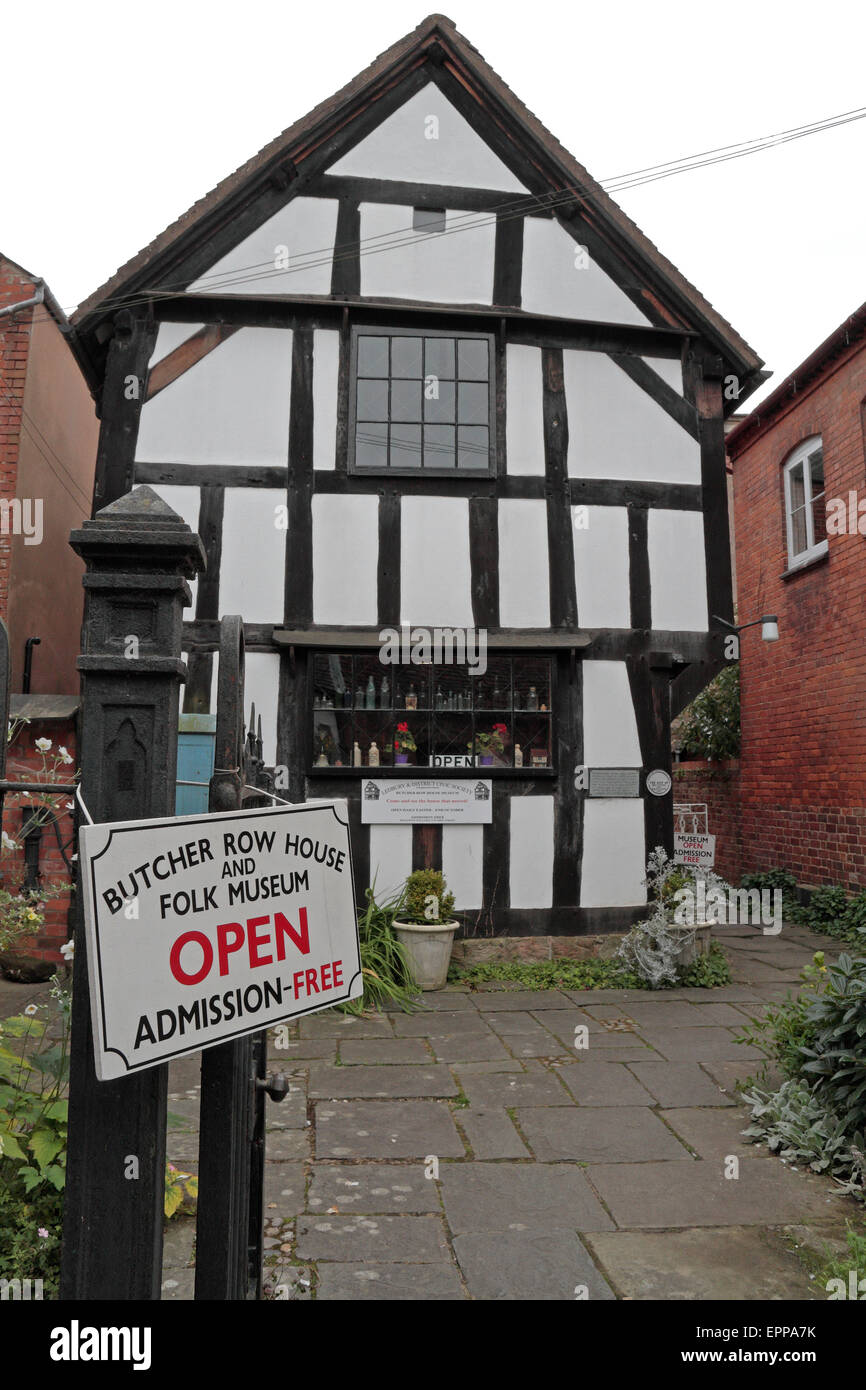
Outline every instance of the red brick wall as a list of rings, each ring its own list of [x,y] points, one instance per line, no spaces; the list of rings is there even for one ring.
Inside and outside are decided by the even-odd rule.
[[[45,920],[37,935],[22,939],[14,949],[45,960],[61,962],[59,947],[67,940],[70,899],[70,879],[51,826],[47,823],[42,829],[39,864],[43,883],[63,884],[63,890],[59,895],[45,900]],[[58,767],[52,780],[71,781],[74,773],[77,750],[74,723],[52,720],[24,725],[9,746],[7,760],[7,775],[9,779],[45,780],[42,755],[35,747],[35,741],[44,737],[52,741],[52,748],[47,757],[49,770],[58,746],[64,746],[73,759],[73,765]],[[46,804],[45,798],[35,795],[7,793],[4,804],[2,828],[21,847],[16,851],[4,852],[0,861],[0,873],[3,888],[16,891],[23,879],[25,860],[21,838],[22,810],[34,805]],[[73,817],[66,804],[72,797],[60,796],[54,807],[59,819],[60,838],[70,862],[75,851],[75,844],[70,842],[73,831]]]
[[[741,875],[740,812],[740,788],[739,763],[735,760],[712,762],[704,760],[685,760],[673,765],[674,803],[706,803],[708,833],[716,837],[716,857],[714,871],[734,886],[738,886]]]
[[[11,500],[16,494],[18,458],[21,437],[22,411],[33,309],[0,320],[0,499]],[[0,257],[0,308],[31,298],[35,293],[35,284],[26,278],[17,266]],[[5,622],[8,617],[9,581],[12,544],[12,536],[0,530],[0,616]]]
[[[829,536],[829,557],[788,579],[782,469],[793,448],[812,435],[822,436],[827,498],[847,498],[849,490],[866,500],[866,469],[862,408],[866,395],[866,345],[861,343],[813,388],[806,389],[766,431],[734,458],[735,523],[737,546],[739,617],[744,623],[766,612],[779,615],[780,642],[764,644],[757,628],[743,634],[741,645],[742,752],[741,757],[743,871],[785,867],[807,886],[836,882],[855,889],[866,885],[866,535]]]

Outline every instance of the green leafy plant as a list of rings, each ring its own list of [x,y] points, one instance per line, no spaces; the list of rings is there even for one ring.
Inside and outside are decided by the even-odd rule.
[[[391,928],[403,901],[404,891],[381,903],[375,900],[375,883],[366,893],[367,902],[365,909],[358,917],[361,965],[364,988],[363,996],[337,1006],[341,1011],[355,1015],[388,1007],[398,1007],[407,1013],[417,1007],[416,997],[418,989],[413,977],[404,951]]]
[[[828,970],[824,990],[809,1001],[805,1019],[811,1034],[799,1047],[804,1077],[814,1083],[815,1091],[825,1105],[843,1120],[848,1134],[854,1134],[866,1129],[866,954],[856,957],[843,953]]]
[[[51,1038],[47,1024],[38,1018],[37,1005],[29,1005],[23,1014],[0,1021],[0,1186],[11,1192],[28,1194],[46,1185],[60,1192],[65,1183],[66,1140],[68,1108],[64,1093],[68,1075],[68,1054],[70,993],[55,975],[51,994],[57,1005],[60,1028],[60,1039]]]
[[[680,724],[680,752],[683,757],[713,760],[722,760],[738,757],[740,750],[740,698],[739,667],[737,663],[732,663],[722,670],[691,703],[682,714]]]
[[[815,1089],[799,1078],[788,1078],[776,1092],[769,1093],[756,1088],[743,1094],[751,1112],[752,1122],[742,1133],[753,1142],[761,1142],[787,1163],[806,1165],[815,1172],[823,1172],[836,1179],[847,1194],[863,1197],[866,1174],[866,1137],[862,1132],[851,1134],[844,1120],[827,1107]]]
[[[394,741],[394,748],[396,753],[407,753],[417,751],[417,746],[412,733],[408,728],[408,724],[406,721],[398,723]]]
[[[165,1171],[164,1196],[164,1214],[167,1220],[177,1215],[194,1213],[198,1195],[198,1177],[181,1171],[167,1161]]]
[[[747,889],[768,890],[772,892],[779,888],[782,892],[782,910],[784,921],[797,922],[801,920],[802,909],[799,903],[796,878],[787,870],[777,868],[771,870],[745,874],[741,880],[741,887]]]
[[[736,1041],[756,1048],[763,1054],[764,1060],[757,1076],[766,1078],[769,1066],[775,1064],[787,1079],[799,1076],[802,1066],[802,1047],[813,1039],[814,1029],[808,1018],[810,1004],[823,988],[827,973],[823,952],[817,952],[801,973],[801,985],[796,993],[788,991],[783,1001],[768,1003],[762,1013],[738,1033]]]
[[[468,966],[452,963],[449,973],[449,981],[476,987],[483,983],[498,981],[514,983],[525,989],[545,990],[550,989],[579,990],[604,989],[648,989],[650,985],[634,971],[627,969],[617,957],[591,957],[580,960],[561,958],[538,962],[500,961]],[[702,957],[681,973],[676,984],[704,988],[730,983],[730,970],[721,948],[713,943],[708,957]]]
[[[504,751],[504,736],[507,736],[507,728],[504,724],[500,723],[493,726],[490,732],[476,731],[474,739],[467,744],[469,751],[478,754],[486,754],[492,752],[500,754]]]
[[[407,878],[398,920],[414,924],[442,925],[453,920],[454,895],[448,892],[443,874],[439,870],[426,869],[413,871]]]

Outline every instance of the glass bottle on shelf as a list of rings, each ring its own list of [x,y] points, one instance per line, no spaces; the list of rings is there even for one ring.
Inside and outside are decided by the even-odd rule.
[[[375,685],[372,674],[368,679],[366,690],[366,709],[375,709],[376,705],[376,696]]]
[[[352,762],[353,766],[363,766],[363,760],[359,744],[356,740],[353,745],[353,755]]]
[[[520,745],[515,745],[514,754],[514,767],[522,767],[524,762],[523,757],[523,753]]]
[[[387,709],[390,705],[390,685],[386,674],[382,680],[380,690],[380,708]]]
[[[445,708],[445,698],[442,690],[441,685],[437,685],[435,696],[435,707],[439,712]]]
[[[493,709],[501,709],[503,700],[501,689],[499,684],[498,677],[495,677],[491,699]]]
[[[351,690],[348,684],[346,685],[343,691],[342,698],[342,702],[343,708],[350,708],[352,703]]]
[[[380,753],[376,742],[372,741],[370,746],[368,758],[368,765],[371,767],[378,767],[380,764]]]
[[[405,708],[414,710],[417,709],[418,701],[417,692],[414,683],[410,683],[409,689],[405,698]]]
[[[538,710],[538,698],[536,688],[535,686],[530,686],[526,706],[527,710],[534,711]]]
[[[355,709],[361,709],[364,707],[364,693],[363,686],[359,683],[355,692]]]

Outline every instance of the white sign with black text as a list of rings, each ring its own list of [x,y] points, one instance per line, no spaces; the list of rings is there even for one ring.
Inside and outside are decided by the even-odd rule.
[[[715,850],[716,836],[707,834],[696,834],[674,833],[674,862],[695,867],[713,868],[715,861]]]
[[[464,779],[424,778],[408,780],[365,779],[362,783],[362,824],[489,824],[492,820],[492,785],[490,781],[469,777]]]
[[[363,993],[346,802],[339,800],[306,805],[87,826],[80,830],[80,845],[96,1066],[99,1080],[113,1079],[353,998]]]

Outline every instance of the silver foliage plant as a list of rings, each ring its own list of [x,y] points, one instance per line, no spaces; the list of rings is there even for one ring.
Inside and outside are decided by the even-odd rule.
[[[807,1165],[811,1170],[831,1175],[843,1193],[866,1200],[866,1137],[859,1133],[853,1139],[846,1132],[846,1122],[829,1111],[808,1084],[794,1077],[784,1082],[777,1091],[771,1093],[757,1088],[745,1093],[744,1098],[750,1109],[752,1123],[741,1133],[753,1143],[763,1143],[786,1163]]]
[[[727,892],[727,884],[714,872],[678,865],[668,857],[663,847],[657,846],[648,857],[646,882],[651,908],[650,917],[634,926],[624,938],[617,953],[624,963],[653,989],[677,982],[680,953],[693,942],[698,928],[677,922],[676,894],[666,891],[674,876],[696,895],[698,881],[703,880],[707,896],[714,890]]]

